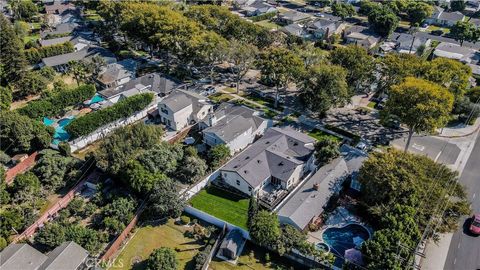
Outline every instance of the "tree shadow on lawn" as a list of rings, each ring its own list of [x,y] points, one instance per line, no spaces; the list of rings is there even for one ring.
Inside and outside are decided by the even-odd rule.
[[[206,188],[206,192],[209,194],[229,200],[237,202],[241,200],[243,200],[247,198],[242,196],[241,196],[238,194],[236,194],[225,189],[222,189],[211,185]]]

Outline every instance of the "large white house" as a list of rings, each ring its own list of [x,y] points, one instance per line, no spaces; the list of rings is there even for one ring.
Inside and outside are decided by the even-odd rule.
[[[158,106],[159,114],[161,118],[161,122],[171,129],[177,131],[182,129],[191,124],[195,124],[206,118],[209,113],[213,111],[213,106],[206,97],[189,91],[178,89],[168,96],[159,102]]]
[[[269,193],[273,190],[288,190],[295,186],[306,174],[315,168],[314,159],[314,144],[315,140],[307,135],[296,131],[289,127],[283,128],[274,127],[267,129],[263,137],[254,143],[244,151],[230,161],[220,169],[221,177],[223,182],[240,191],[246,194]]]
[[[265,119],[259,116],[259,112],[243,106],[226,103],[222,103],[214,112],[210,113],[206,119],[198,125],[203,129],[203,141],[211,147],[221,144],[227,145],[233,154],[245,148],[254,141],[257,136],[261,136],[267,128],[272,126],[272,120]]]

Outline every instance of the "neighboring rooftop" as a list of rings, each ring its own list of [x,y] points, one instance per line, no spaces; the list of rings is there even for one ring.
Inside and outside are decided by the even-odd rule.
[[[89,255],[87,251],[73,241],[69,241],[64,243],[56,248],[48,254],[48,258],[38,270],[62,270],[77,269],[85,260]]]
[[[241,153],[232,159],[220,169],[228,171],[235,171],[253,187],[255,188],[270,176],[283,180],[287,180],[292,174],[297,166],[303,164],[310,158],[314,151],[314,139],[303,133],[296,131],[289,127],[281,128],[276,127],[268,129],[265,133],[264,136]]]
[[[42,59],[43,65],[52,67],[66,64],[70,61],[77,61],[85,59],[90,59],[95,56],[99,56],[105,59],[106,64],[114,63],[116,60],[114,54],[108,50],[101,47],[95,46],[89,46],[79,51],[60,55],[44,58]]]
[[[98,81],[104,85],[108,85],[113,84],[118,80],[129,77],[131,78],[135,77],[137,64],[135,60],[129,58],[115,63],[110,64],[103,68],[102,72],[99,75]]]
[[[172,92],[176,88],[181,84],[174,79],[170,77],[156,73],[150,73],[138,78],[133,79],[126,83],[119,86],[110,88],[99,92],[102,96],[107,98],[111,98],[129,90],[136,89],[138,90],[147,89],[160,95],[160,96],[164,96]]]
[[[291,10],[293,11],[288,11],[279,15],[282,19],[289,20],[293,22],[295,22],[305,20],[311,18],[312,16],[308,14],[300,12],[295,11]]]
[[[471,64],[477,64],[480,59],[480,55],[478,51],[467,47],[463,47],[457,44],[445,42],[441,42],[434,50],[434,55],[437,57],[444,57],[458,60],[464,63]]]
[[[169,95],[160,102],[174,112],[177,112],[191,105],[193,106],[194,113],[198,107],[200,107],[207,102],[207,98],[203,96],[190,91],[183,90],[177,89],[178,90]]]
[[[5,270],[38,270],[43,263],[48,259],[48,257],[32,247],[27,244],[9,244],[0,254],[0,269]]]

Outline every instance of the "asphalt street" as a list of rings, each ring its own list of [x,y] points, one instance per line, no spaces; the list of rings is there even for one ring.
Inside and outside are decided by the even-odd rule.
[[[432,159],[436,161],[447,165],[451,165],[455,163],[461,151],[457,145],[450,143],[444,141],[430,136],[421,136],[413,135],[409,148],[409,152],[421,155],[425,155]],[[405,148],[406,140],[406,136],[402,137],[404,138],[397,139],[392,142],[395,146],[401,149]]]
[[[450,270],[472,270],[480,269],[480,237],[469,235],[468,230],[469,223],[464,221],[468,218],[466,216],[462,221],[459,230],[453,234],[444,268]],[[480,136],[478,136],[475,146],[459,179],[460,183],[466,187],[468,196],[472,202],[472,210],[476,213],[480,212],[480,201],[478,198],[480,195]]]

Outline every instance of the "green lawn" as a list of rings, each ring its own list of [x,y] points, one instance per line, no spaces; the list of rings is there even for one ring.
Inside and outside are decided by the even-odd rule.
[[[241,197],[237,195],[217,188],[212,186],[210,186],[200,192],[190,200],[190,204],[195,208],[202,211],[233,224],[246,229],[247,227],[247,218],[249,199]]]
[[[316,140],[320,140],[320,139],[325,137],[329,137],[335,140],[336,141],[341,142],[342,140],[342,139],[338,137],[327,133],[321,130],[315,129],[311,130],[313,131],[308,132],[308,135],[316,139]]]
[[[208,98],[213,101],[218,103],[222,102],[226,102],[231,100],[232,98],[233,100],[233,96],[230,95],[225,93],[216,93],[214,94],[209,96]]]
[[[267,108],[264,108],[263,110],[266,117],[269,118],[273,118],[277,116],[278,114],[278,113]]]
[[[433,25],[429,25],[427,29],[428,29],[429,32],[436,31],[434,30],[439,30],[443,31],[444,34],[446,34],[450,32],[450,29],[448,28],[441,27]]]
[[[25,44],[31,41],[35,41],[39,40],[40,36],[39,34],[31,34],[24,37],[24,42]]]
[[[197,254],[199,250],[202,246],[197,243],[194,239],[190,238],[184,237],[184,233],[188,227],[175,225],[173,220],[169,220],[166,225],[154,226],[148,226],[137,228],[136,234],[133,237],[127,244],[116,259],[114,264],[108,269],[113,270],[140,269],[145,269],[145,264],[143,261],[149,257],[153,250],[162,247],[177,248],[177,257],[179,261],[179,269],[194,269],[193,257]]]
[[[269,29],[275,29],[275,30],[281,27],[282,26],[277,25],[277,24],[272,22],[268,19],[266,20],[264,20],[256,22],[254,23],[256,24]]]
[[[266,255],[267,251],[254,245],[249,242],[247,242],[243,250],[241,256],[238,258],[236,266],[227,262],[221,261],[214,257],[209,265],[209,269],[214,270],[249,270],[253,269],[258,270],[281,269],[305,269],[305,267],[300,266],[295,263],[277,255],[278,254],[270,252],[270,262],[266,262]]]
[[[374,109],[377,103],[375,102],[369,102],[367,106],[368,107]]]

